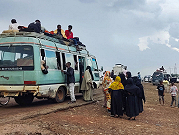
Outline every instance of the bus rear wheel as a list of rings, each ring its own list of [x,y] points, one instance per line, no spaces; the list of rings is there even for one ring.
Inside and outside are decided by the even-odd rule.
[[[33,94],[31,93],[27,94],[25,94],[21,96],[15,97],[14,98],[17,104],[21,105],[22,106],[26,105],[30,105],[32,102],[34,98]]]
[[[56,98],[55,96],[54,100],[56,103],[60,103],[64,101],[65,99],[66,93],[63,87],[62,87],[58,88],[58,89],[56,93]]]
[[[3,105],[1,106],[6,105],[7,105],[10,99],[10,97],[1,97],[0,100],[0,105]]]

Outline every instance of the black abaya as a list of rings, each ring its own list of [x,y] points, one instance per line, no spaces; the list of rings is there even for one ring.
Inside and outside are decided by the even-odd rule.
[[[126,85],[125,90],[127,96],[126,101],[126,115],[131,118],[131,117],[135,117],[135,116],[139,115],[138,99],[138,97],[140,90],[138,86],[137,88],[137,86],[133,84],[133,79],[131,78],[128,79],[128,84]]]
[[[122,116],[123,114],[123,110],[122,109],[123,105],[122,98],[122,90],[111,90],[111,115],[115,115]]]

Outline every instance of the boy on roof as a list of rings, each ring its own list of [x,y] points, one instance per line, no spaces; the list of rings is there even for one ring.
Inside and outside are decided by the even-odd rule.
[[[61,25],[57,25],[57,28],[54,32],[54,34],[60,35],[65,38],[67,38],[63,29],[61,29]]]
[[[71,31],[72,29],[72,25],[69,25],[68,28],[69,29],[65,31],[65,36],[66,34],[67,39],[69,39],[73,40],[74,44],[77,45],[79,45],[77,43],[79,42],[79,38],[73,38],[73,32]]]
[[[9,30],[18,30],[18,28],[19,24],[17,23],[16,19],[12,19],[11,22],[12,24],[9,25]]]

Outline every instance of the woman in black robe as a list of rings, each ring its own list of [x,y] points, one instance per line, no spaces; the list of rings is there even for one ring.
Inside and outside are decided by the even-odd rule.
[[[126,73],[126,77],[127,79],[131,78],[132,74],[131,76],[131,72],[127,71]]]
[[[143,89],[143,85],[141,83],[140,79],[137,79],[137,81],[136,81],[136,86],[140,88],[139,96],[138,96],[138,107],[139,107],[139,113],[142,113],[143,112],[143,101],[144,101],[144,104],[146,100],[145,100],[144,89]],[[142,101],[142,100],[144,100]]]
[[[132,78],[128,78],[126,88],[125,86],[125,91],[127,96],[126,101],[126,114],[129,118],[130,121],[130,119],[135,120],[136,116],[140,115],[139,114],[138,101],[137,95],[138,96],[140,91],[139,88],[139,86],[138,88],[135,84],[134,86],[133,80]]]
[[[112,118],[113,116],[117,118],[118,117],[119,117],[123,116],[122,105],[123,105],[122,100],[122,91],[124,88],[121,82],[121,79],[118,75],[115,79],[115,81],[110,85],[108,89],[111,93],[111,114]]]
[[[123,113],[127,112],[126,111],[126,95],[124,90],[122,90],[122,97],[123,109]],[[127,81],[124,74],[122,73],[120,74],[119,75],[121,79],[121,82],[125,88],[126,84],[127,86]]]

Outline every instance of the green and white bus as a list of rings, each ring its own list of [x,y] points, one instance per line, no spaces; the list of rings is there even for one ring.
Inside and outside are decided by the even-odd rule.
[[[65,45],[63,40],[56,38],[47,36],[33,32],[19,32],[17,33],[4,33],[0,34],[0,97],[10,97],[14,98],[16,102],[20,105],[24,105],[32,103],[34,97],[39,98],[45,98],[52,99],[56,102],[63,102],[66,96],[69,92],[66,82],[66,75],[60,69],[67,70],[65,64],[67,62],[71,62],[71,67],[74,68],[75,78],[75,93],[80,93],[80,70],[84,71],[87,66],[91,66],[94,78],[93,83],[97,89],[99,86],[99,71],[97,63],[95,56],[89,54],[89,53],[85,48],[81,51],[77,51],[74,45],[69,46]],[[41,70],[41,60],[45,60],[48,67],[48,74],[43,74]],[[79,63],[83,65],[83,69],[81,69]]]

